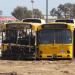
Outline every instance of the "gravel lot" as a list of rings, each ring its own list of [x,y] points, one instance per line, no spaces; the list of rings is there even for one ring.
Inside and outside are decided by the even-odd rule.
[[[46,60],[34,61],[36,60],[32,61],[21,61],[17,60],[19,61],[5,60],[0,60],[0,75],[75,75],[75,60],[70,61],[72,60],[64,60],[52,61]],[[14,74],[9,74],[12,73]]]

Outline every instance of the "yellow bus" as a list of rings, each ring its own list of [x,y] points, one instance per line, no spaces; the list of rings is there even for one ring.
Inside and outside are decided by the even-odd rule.
[[[37,31],[37,35],[38,49],[38,55],[39,59],[72,59],[73,57],[73,34],[74,28],[71,24],[63,23],[51,23],[47,24],[44,24],[38,27]]]
[[[11,23],[7,23],[0,26],[0,29],[2,33],[2,45],[1,54],[1,58],[8,59],[34,59],[35,57],[35,29],[36,29],[33,25],[23,22],[13,22]]]
[[[72,59],[73,57],[73,34],[74,28],[71,24],[63,23],[58,23],[42,24],[31,23],[19,22],[15,22],[11,23],[7,23],[2,25],[0,25],[0,30],[2,33],[2,43],[0,55],[2,59],[38,59],[36,58],[43,59]]]

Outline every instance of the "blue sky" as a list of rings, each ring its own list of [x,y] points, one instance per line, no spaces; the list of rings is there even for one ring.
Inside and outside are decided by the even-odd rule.
[[[17,7],[18,6],[20,6],[27,7],[30,11],[32,8],[31,0],[1,0],[0,3],[0,10],[4,11],[3,12],[3,16],[11,16],[11,11],[12,13],[13,9]],[[75,0],[48,0],[48,6],[49,4],[48,8],[49,6],[49,12],[52,8],[56,8],[59,4],[70,3],[75,3]],[[43,13],[44,15],[46,11],[45,12],[46,8],[46,0],[34,0],[34,6],[33,4],[34,8],[36,8],[40,9]]]

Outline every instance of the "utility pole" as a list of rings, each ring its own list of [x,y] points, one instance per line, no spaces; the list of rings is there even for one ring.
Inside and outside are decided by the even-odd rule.
[[[34,10],[33,6],[34,0],[31,0],[32,6],[32,18],[34,18]]]
[[[46,0],[46,23],[48,23],[48,0]]]

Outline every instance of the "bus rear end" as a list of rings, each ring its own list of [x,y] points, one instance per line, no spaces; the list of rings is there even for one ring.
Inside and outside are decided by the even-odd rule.
[[[73,27],[63,23],[64,24],[60,23],[53,23],[49,24],[46,24],[42,25],[40,31],[38,27],[38,55],[40,59],[72,59],[73,57]]]
[[[36,32],[32,29],[32,25],[30,24],[29,24],[22,22],[12,22],[14,23],[9,23],[5,24],[5,29],[2,30],[2,51],[1,49],[2,57],[1,55],[2,59],[34,59],[35,57],[35,49],[34,51],[35,44],[34,46],[35,42],[33,32]]]

